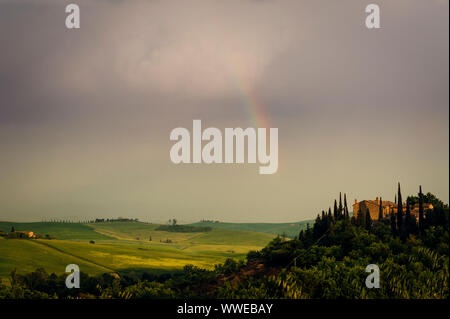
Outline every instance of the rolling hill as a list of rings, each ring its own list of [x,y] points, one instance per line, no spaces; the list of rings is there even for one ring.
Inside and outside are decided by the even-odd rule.
[[[312,226],[315,220],[307,220],[305,221],[289,223],[238,223],[216,222],[200,222],[188,224],[194,226],[207,226],[218,229],[236,230],[265,233],[275,235],[275,236],[284,234],[288,237],[292,238],[298,235],[301,229],[306,229],[308,223]]]
[[[64,273],[66,266],[71,263],[79,265],[81,270],[90,274],[98,274],[108,272],[131,273],[176,271],[189,264],[205,268],[211,268],[229,258],[240,259],[245,258],[248,251],[261,249],[274,237],[270,234],[230,229],[219,229],[215,228],[208,232],[192,233],[183,233],[160,231],[155,229],[160,225],[137,222],[112,222],[81,224],[59,223],[20,223],[0,222],[0,230],[10,232],[12,225],[17,230],[23,230],[32,231],[39,234],[48,234],[57,239],[7,239],[0,237],[0,277],[7,277],[15,267],[19,273],[26,273],[42,267],[48,272]]]
[[[69,223],[53,222],[33,222],[29,223],[9,222],[0,222],[0,231],[9,232],[13,226],[16,231],[33,231],[33,232],[44,236],[48,234],[57,239],[66,240],[102,240],[115,239],[113,238],[96,232],[93,228],[88,226],[88,224]]]

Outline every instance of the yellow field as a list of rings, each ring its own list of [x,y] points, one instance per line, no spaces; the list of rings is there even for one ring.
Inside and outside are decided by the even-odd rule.
[[[210,269],[227,258],[243,259],[248,251],[260,249],[266,245],[274,236],[267,234],[243,231],[216,229],[201,233],[182,233],[155,231],[158,225],[133,222],[122,223],[109,223],[87,224],[97,236],[94,244],[89,243],[89,239],[77,239],[75,234],[71,240],[19,239],[4,239],[0,237],[0,277],[7,277],[15,267],[19,273],[26,273],[42,267],[48,272],[64,273],[66,265],[73,263],[80,266],[80,270],[93,275],[108,272],[130,273],[175,271],[188,264]],[[171,243],[161,242],[170,239]]]

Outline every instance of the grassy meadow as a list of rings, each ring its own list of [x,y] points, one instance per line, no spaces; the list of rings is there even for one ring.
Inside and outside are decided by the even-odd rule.
[[[81,270],[92,275],[108,272],[127,273],[134,273],[150,272],[156,273],[176,271],[189,264],[209,269],[213,268],[215,264],[223,262],[228,258],[243,259],[249,250],[258,250],[265,246],[274,236],[266,233],[241,230],[215,228],[207,232],[192,233],[170,232],[155,230],[160,225],[140,222],[112,222],[80,224],[49,222],[23,223],[0,222],[0,231],[9,232],[13,226],[16,231],[24,230],[33,232],[44,236],[48,234],[55,239],[6,239],[0,236],[0,278],[8,276],[15,267],[18,273],[28,273],[42,266],[47,272],[64,273],[66,265],[73,263],[79,265]]]
[[[201,222],[189,224],[193,226],[213,227],[211,228],[230,230],[237,230],[255,232],[260,232],[269,234],[277,236],[278,235],[282,236],[284,234],[288,237],[293,238],[299,235],[300,230],[306,229],[308,222],[312,228],[313,223],[314,225],[314,220],[309,220],[305,221],[289,223],[233,223],[221,222],[217,223],[213,222]]]
[[[0,222],[0,231],[9,232],[13,226],[17,230],[28,231],[32,231],[35,233],[43,235],[48,234],[58,239],[65,240],[95,240],[114,239],[97,232],[91,227],[87,226],[90,224],[65,223],[55,222],[33,222],[29,223],[7,222]]]

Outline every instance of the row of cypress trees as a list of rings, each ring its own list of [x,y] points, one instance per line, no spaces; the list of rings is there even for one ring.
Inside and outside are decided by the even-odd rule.
[[[395,200],[397,204],[397,213],[391,212],[388,217],[392,233],[394,236],[407,237],[411,234],[420,235],[424,234],[426,222],[425,222],[423,201],[424,197],[421,186],[419,186],[418,200],[419,204],[419,223],[417,224],[416,218],[411,213],[411,204],[408,199],[406,202],[405,212],[404,209],[400,183],[398,183],[398,188]],[[362,226],[369,230],[372,225],[372,220],[369,211],[359,211],[356,220],[356,225]],[[382,199],[380,196],[380,201],[378,217],[378,221],[385,221],[386,219],[383,213]]]
[[[316,218],[312,230],[307,223],[307,230],[301,230],[299,234],[299,239],[300,239],[307,244],[311,244],[315,241],[319,239],[328,232],[333,235],[334,225],[337,221],[344,220],[346,225],[350,224],[350,217],[347,202],[347,198],[345,192],[342,201],[342,193],[339,194],[339,204],[335,198],[333,212],[330,206],[328,211],[322,211],[320,215],[319,213]]]
[[[425,197],[422,191],[422,187],[419,186],[418,200],[419,212],[418,224],[416,221],[416,217],[411,214],[411,203],[408,197],[406,203],[405,214],[404,211],[400,183],[398,183],[397,200],[397,214],[391,213],[389,217],[390,219],[391,230],[394,236],[406,237],[411,234],[420,235],[420,236],[424,235],[426,229],[431,226],[436,226],[445,224],[445,218],[443,212],[443,207],[436,206],[431,210],[424,211],[424,199]]]

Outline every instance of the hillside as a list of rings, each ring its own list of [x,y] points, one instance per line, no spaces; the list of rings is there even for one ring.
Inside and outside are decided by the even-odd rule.
[[[64,240],[110,240],[114,238],[96,232],[93,228],[83,224],[71,223],[49,222],[33,222],[29,223],[9,222],[0,222],[0,231],[6,232],[10,232],[11,228],[14,227],[16,231],[32,231],[37,234],[44,236],[47,234],[54,238]]]
[[[61,252],[45,245],[40,244],[41,240],[11,240],[0,238],[0,278],[8,276],[15,267],[19,273],[25,273],[34,271],[39,268],[44,268],[47,272],[64,273],[66,265],[73,263],[79,265],[82,270],[91,274],[99,274],[110,271],[108,269],[72,256],[70,254]]]
[[[19,273],[26,273],[42,267],[49,272],[64,273],[66,265],[73,263],[78,264],[83,271],[93,275],[107,272],[130,273],[139,273],[146,272],[157,273],[180,270],[188,263],[200,267],[210,269],[216,264],[224,261],[228,258],[243,259],[248,251],[262,249],[274,236],[267,234],[237,230],[215,229],[207,232],[193,233],[166,232],[155,230],[160,225],[137,222],[112,222],[81,224],[59,223],[17,223],[1,222],[0,229],[9,233],[13,225],[16,230],[26,230],[41,234],[48,234],[56,239],[49,240],[43,239],[5,239],[0,236],[0,277],[7,277],[15,267]],[[92,239],[94,244],[89,243]]]
[[[315,220],[307,220],[305,221],[289,223],[237,223],[217,222],[219,223],[211,222],[200,222],[188,224],[194,226],[206,226],[214,228],[232,230],[237,230],[266,233],[277,236],[285,234],[288,237],[292,238],[299,235],[299,233],[302,229],[306,229],[308,223],[313,226]]]
[[[153,224],[138,222],[122,222],[110,223],[107,222],[103,223],[98,223],[86,224],[100,234],[122,240],[144,241],[147,242],[152,238],[152,243],[157,243],[169,239],[175,244],[187,245],[196,244],[216,244],[244,246],[264,246],[267,242],[271,240],[273,236],[262,233],[252,231],[248,231],[244,229],[216,229],[206,232],[190,232],[186,233],[178,232],[169,232],[156,230],[160,224]]]

